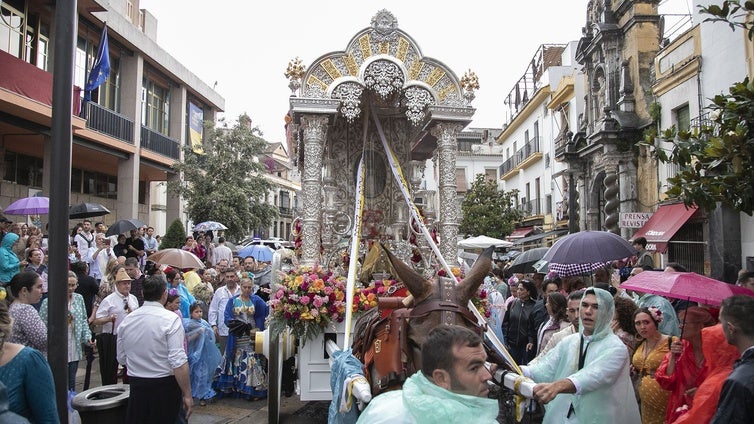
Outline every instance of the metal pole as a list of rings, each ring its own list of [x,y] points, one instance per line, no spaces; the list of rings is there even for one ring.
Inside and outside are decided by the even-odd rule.
[[[49,251],[53,252],[49,259],[49,275],[48,360],[50,364],[55,382],[57,408],[61,423],[68,424],[67,404],[68,368],[67,347],[67,323],[68,219],[68,211],[70,191],[72,143],[72,111],[74,70],[77,24],[77,0],[57,1],[55,8],[55,26],[51,139],[51,163],[47,167],[50,171]]]

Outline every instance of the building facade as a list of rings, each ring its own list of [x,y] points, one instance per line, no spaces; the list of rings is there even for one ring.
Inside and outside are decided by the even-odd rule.
[[[107,224],[123,218],[136,218],[155,227],[158,234],[163,234],[167,223],[177,218],[185,222],[180,199],[169,195],[153,196],[159,184],[177,177],[170,165],[182,158],[184,146],[189,144],[189,117],[214,121],[217,113],[224,109],[224,98],[173,58],[156,43],[157,20],[147,11],[139,8],[139,0],[80,0],[75,67],[71,194],[71,204],[84,201],[100,203],[113,212],[101,219]],[[55,40],[54,10],[39,2],[28,0],[10,0],[0,3],[3,18],[0,22],[0,83],[0,130],[3,180],[0,184],[0,206],[6,206],[14,200],[36,194],[49,195],[51,169],[54,165],[49,162],[53,56],[52,46]],[[106,81],[91,93],[91,101],[85,103],[83,89],[100,43],[103,22],[107,22],[111,71]],[[42,224],[47,218],[43,216],[38,218]]]

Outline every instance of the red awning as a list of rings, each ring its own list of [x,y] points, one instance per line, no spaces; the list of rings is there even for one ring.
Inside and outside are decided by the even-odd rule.
[[[646,223],[632,238],[632,241],[640,237],[645,237],[647,240],[647,250],[652,250],[664,253],[667,249],[668,242],[675,234],[688,220],[698,209],[694,206],[688,208],[682,203],[661,205],[654,213]]]
[[[512,234],[507,237],[508,240],[515,240],[520,239],[527,236],[528,235],[534,230],[534,226],[527,226],[525,227],[520,227],[515,229],[512,233]]]

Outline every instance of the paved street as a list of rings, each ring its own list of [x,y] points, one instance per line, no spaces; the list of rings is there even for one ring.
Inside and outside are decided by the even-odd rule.
[[[202,406],[195,404],[194,412],[190,418],[189,424],[220,424],[245,423],[268,424],[268,415],[267,401],[249,401],[241,399],[221,399],[213,403]],[[315,424],[327,422],[326,410],[329,404],[328,402],[303,402],[295,395],[289,398],[283,398],[281,405],[280,424]],[[98,366],[98,359],[95,358],[92,369],[90,388],[98,387],[101,383]],[[79,362],[79,369],[77,375],[77,392],[82,392],[85,373],[86,360]]]

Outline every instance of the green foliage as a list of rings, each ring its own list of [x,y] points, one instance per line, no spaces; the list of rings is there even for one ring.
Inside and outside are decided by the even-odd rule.
[[[668,196],[681,199],[688,205],[695,204],[709,211],[716,208],[719,201],[737,210],[751,215],[754,210],[754,114],[754,85],[746,78],[743,82],[737,83],[730,87],[730,95],[716,95],[711,106],[711,125],[707,125],[688,131],[677,131],[675,127],[661,132],[658,137],[665,140],[673,140],[673,146],[669,151],[657,146],[653,137],[646,137],[642,144],[649,147],[655,156],[662,162],[676,164],[680,170],[676,176],[668,178]]]
[[[497,182],[486,179],[485,174],[478,174],[469,192],[467,192],[462,204],[462,213],[463,217],[459,228],[459,232],[473,236],[484,235],[496,238],[502,238],[512,233],[515,224],[525,217],[524,212],[512,206],[518,193],[517,189],[507,192],[497,190]]]
[[[179,219],[175,219],[169,226],[167,231],[163,237],[160,244],[159,249],[174,248],[180,248],[185,245],[186,237],[187,237],[183,224]]]
[[[225,232],[226,237],[232,239],[240,239],[247,235],[254,229],[269,226],[278,213],[275,207],[266,203],[265,198],[273,186],[262,175],[267,171],[263,163],[258,159],[268,145],[257,128],[251,128],[251,120],[245,115],[241,115],[237,124],[231,128],[226,125],[218,128],[213,126],[211,122],[205,122],[204,135],[204,155],[196,155],[187,147],[184,157],[184,162],[174,164],[174,168],[183,175],[179,182],[169,183],[169,190],[182,196],[187,201],[187,212],[192,221],[199,222],[211,220],[221,222],[229,228]]]
[[[701,13],[711,16],[705,19],[705,22],[723,22],[728,24],[731,29],[740,28],[746,31],[749,41],[754,40],[754,21],[746,19],[747,14],[754,11],[754,1],[745,1],[742,5],[740,0],[726,0],[720,5],[711,4],[709,7],[699,6]]]
[[[644,139],[639,145],[647,146],[651,152],[659,161],[676,165],[679,170],[676,176],[668,178],[668,197],[682,199],[687,206],[694,204],[708,211],[714,210],[720,202],[751,216],[754,211],[754,92],[754,84],[746,77],[743,82],[734,83],[727,94],[716,95],[709,107],[711,122],[691,131],[677,131],[675,127],[656,133],[646,132]],[[731,0],[719,5],[700,7],[702,13],[712,15],[704,21],[719,21],[728,23],[732,29],[741,28],[746,31],[750,40],[754,37],[754,28],[751,21],[746,21],[746,14],[754,10],[754,2],[748,0],[742,5],[739,1]],[[673,145],[668,151],[661,144],[656,142],[657,138],[666,141],[672,141]]]

